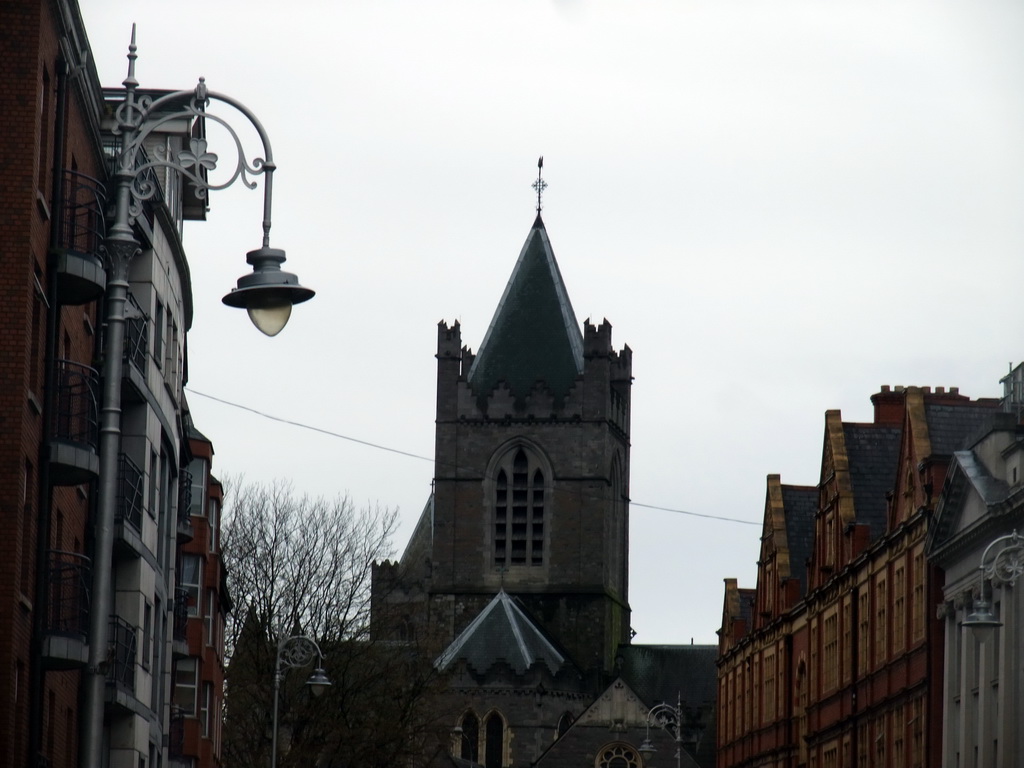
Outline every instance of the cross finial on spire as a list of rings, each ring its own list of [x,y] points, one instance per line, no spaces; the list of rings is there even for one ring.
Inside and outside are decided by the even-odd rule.
[[[540,156],[538,162],[538,175],[537,179],[532,185],[537,193],[537,205],[536,210],[538,214],[541,212],[542,206],[542,194],[548,185],[542,178],[543,156]]]

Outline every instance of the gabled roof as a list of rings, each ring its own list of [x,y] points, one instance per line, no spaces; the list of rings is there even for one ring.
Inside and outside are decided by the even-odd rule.
[[[937,506],[935,520],[929,535],[929,551],[934,552],[955,536],[961,525],[960,519],[966,495],[973,491],[980,499],[990,514],[996,508],[1005,504],[1016,489],[1011,488],[1005,481],[992,475],[972,449],[954,452],[943,493]]]
[[[534,763],[537,768],[573,768],[607,762],[601,759],[603,750],[625,747],[637,754],[643,742],[649,738],[656,751],[658,765],[675,763],[677,746],[671,729],[675,726],[663,727],[656,717],[648,728],[648,714],[658,702],[646,702],[624,677],[619,677],[572,723],[569,729],[548,747]],[[677,764],[684,768],[709,768],[714,765],[715,719],[714,697],[696,710],[682,701],[684,745]],[[677,702],[674,690],[670,699],[665,702],[674,708]],[[696,739],[696,743],[687,741],[687,737]],[[711,673],[714,680],[715,671],[713,663]]]
[[[434,662],[436,669],[445,670],[458,660],[464,660],[470,668],[478,674],[485,674],[496,662],[503,661],[519,675],[538,663],[543,663],[554,676],[566,662],[565,658],[509,595],[502,590],[458,636]]]
[[[564,398],[583,369],[583,338],[542,221],[538,214],[469,372],[468,381],[477,398],[484,402],[501,380],[507,384],[517,402],[522,402],[539,379],[546,384],[557,402]]]
[[[844,422],[843,427],[857,523],[869,525],[871,541],[886,533],[888,505],[886,494],[893,488],[897,467],[902,431],[901,427],[894,427]]]
[[[800,582],[800,596],[806,595],[808,583],[807,565],[813,553],[815,526],[815,518],[818,508],[818,490],[814,487],[805,486],[781,485],[785,517],[786,535],[789,551],[790,578],[798,578]]]

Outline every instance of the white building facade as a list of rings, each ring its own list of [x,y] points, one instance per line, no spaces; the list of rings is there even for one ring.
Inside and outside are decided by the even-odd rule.
[[[1024,745],[1020,729],[1024,708],[1024,593],[1024,581],[1017,581],[1024,552],[1014,532],[1024,532],[1024,427],[1020,427],[1015,409],[1007,397],[1006,408],[968,449],[954,453],[930,535],[929,556],[946,574],[942,602],[937,608],[945,623],[943,734],[943,768],[1019,768]],[[977,626],[979,619],[990,610],[999,625]]]

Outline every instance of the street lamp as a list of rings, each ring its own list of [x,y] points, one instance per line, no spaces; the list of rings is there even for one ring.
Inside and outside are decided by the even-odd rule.
[[[981,584],[979,598],[974,604],[973,610],[963,622],[963,626],[968,627],[978,633],[983,641],[992,630],[1003,625],[992,610],[991,601],[992,581],[997,578],[1002,582],[1013,586],[1016,580],[1024,571],[1024,542],[1015,530],[1010,534],[1000,536],[990,543],[983,552],[979,569],[981,573]],[[1003,547],[993,554],[993,550],[999,546]],[[986,599],[986,586],[988,595]]]
[[[646,722],[646,737],[638,749],[644,760],[645,766],[657,751],[650,739],[650,731],[652,719],[656,726],[666,729],[670,726],[674,728],[674,738],[676,745],[676,767],[680,768],[682,753],[682,719],[683,713],[680,694],[677,694],[677,703],[675,707],[665,703],[658,704],[648,711]]]
[[[121,438],[121,388],[130,263],[142,250],[133,228],[146,203],[160,192],[152,171],[164,169],[191,183],[198,198],[204,200],[209,190],[224,189],[240,179],[247,188],[257,187],[252,177],[264,175],[263,239],[261,247],[248,253],[247,261],[253,268],[223,300],[226,305],[246,308],[254,324],[266,335],[276,335],[286,324],[292,305],[311,299],[315,291],[301,286],[296,276],[281,270],[285,251],[270,247],[272,180],[276,167],[267,133],[256,117],[243,105],[229,96],[209,91],[202,77],[195,89],[153,95],[137,93],[135,29],[133,25],[123,99],[116,110],[113,132],[122,138],[112,176],[113,220],[104,244],[107,279],[100,421],[98,498],[94,527],[94,559],[88,659],[84,684],[82,757],[84,765],[102,765],[104,700],[109,636],[108,625],[112,602],[112,579],[111,566],[118,484],[118,456]],[[218,156],[207,151],[206,138],[192,138],[187,149],[158,152],[150,160],[144,146],[153,132],[179,121],[214,121],[229,132],[239,157],[233,172],[224,183],[210,183],[208,173],[217,167]],[[206,111],[211,101],[223,102],[241,113],[255,128],[263,144],[264,156],[246,163],[240,138],[226,120]]]
[[[305,636],[297,635],[284,640],[278,645],[275,664],[273,698],[271,768],[277,767],[278,717],[279,691],[286,669],[305,666],[313,659],[314,655],[318,658],[318,665],[306,682],[314,696],[319,696],[332,684],[323,668],[323,654],[315,641]]]

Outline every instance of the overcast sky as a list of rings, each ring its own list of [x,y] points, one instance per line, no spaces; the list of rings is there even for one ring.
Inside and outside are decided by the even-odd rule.
[[[288,250],[287,267],[318,292],[277,338],[266,339],[219,299],[245,270],[244,253],[259,246],[262,193],[238,187],[212,195],[209,221],[185,227],[196,309],[189,341],[189,391],[197,426],[215,442],[215,472],[257,480],[290,479],[299,491],[401,509],[400,552],[429,493],[433,463],[279,422],[200,396],[207,395],[284,419],[422,457],[433,456],[436,323],[460,320],[464,344],[478,348],[532,223],[537,156],[545,156],[544,220],[577,316],[612,322],[614,346],[634,349],[630,600],[639,643],[716,643],[725,577],[754,587],[767,474],[780,473],[785,484],[816,484],[826,409],[841,409],[846,421],[871,420],[870,395],[884,385],[958,386],[971,397],[1000,396],[999,379],[1024,356],[1024,5],[1017,0],[907,1],[491,2],[84,0],[83,10],[102,84],[116,87],[124,77],[131,24],[137,22],[141,87],[188,89],[203,75],[210,89],[236,97],[258,115],[271,137],[277,166],[272,245]],[[229,158],[228,145],[209,148]]]

